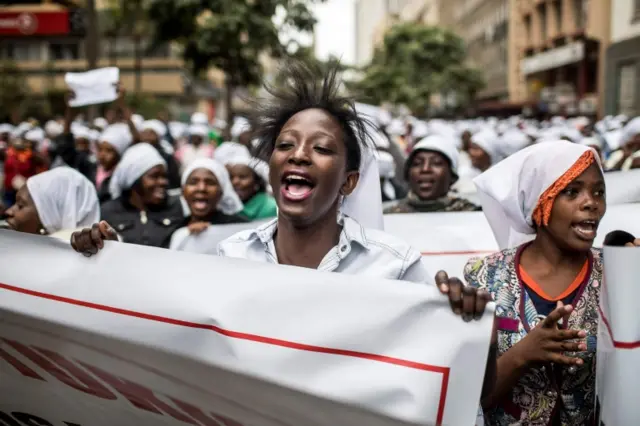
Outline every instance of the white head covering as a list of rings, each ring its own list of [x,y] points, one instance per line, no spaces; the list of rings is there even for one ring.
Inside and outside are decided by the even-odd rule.
[[[491,161],[491,165],[495,165],[502,159],[499,150],[499,136],[494,132],[490,130],[486,129],[482,131],[472,135],[471,138],[471,142],[477,145],[485,151],[489,156]]]
[[[138,114],[134,114],[131,116],[131,120],[136,127],[137,129],[141,129],[142,126],[144,122],[145,121],[143,116]]]
[[[207,137],[209,133],[209,128],[207,125],[201,124],[191,124],[188,129],[190,135],[199,136],[203,138]]]
[[[542,194],[573,166],[578,159],[587,151],[592,149],[582,145],[561,140],[559,141],[539,143],[528,147],[510,156],[474,179],[483,211],[491,227],[500,249],[515,247],[532,239],[536,233],[533,227],[532,215]],[[597,163],[601,167],[598,155],[594,153]]]
[[[99,142],[105,142],[113,146],[120,156],[122,155],[132,142],[132,138],[130,133],[128,129],[125,129],[121,126],[117,125],[113,125],[105,128],[99,138]]]
[[[190,121],[191,124],[196,124],[207,125],[209,120],[206,114],[202,112],[196,112],[192,114]]]
[[[242,165],[250,167],[263,181],[266,187],[269,188],[270,187],[269,180],[269,168],[268,164],[264,161],[254,157],[243,155],[239,155],[231,158],[226,158],[223,164],[226,165]],[[216,159],[220,160],[216,154]]]
[[[382,190],[387,197],[392,200],[396,200],[396,191],[391,181],[395,176],[395,169],[396,167],[394,158],[390,153],[376,150],[375,154],[381,179],[383,180],[382,185]]]
[[[24,135],[24,139],[30,141],[38,143],[45,139],[45,131],[40,128],[33,128],[25,133]]]
[[[519,151],[524,148],[530,144],[530,140],[528,136],[523,132],[518,129],[510,129],[506,130],[500,139],[500,153],[502,157],[507,157]]]
[[[247,147],[241,144],[234,142],[225,142],[215,149],[215,159],[224,164],[227,164],[227,161],[233,158],[242,156],[251,157],[251,153]]]
[[[5,133],[12,133],[14,130],[14,126],[10,124],[6,123],[2,123],[4,124],[0,124],[0,134]]]
[[[109,188],[110,194],[113,199],[119,198],[123,191],[131,188],[136,181],[149,170],[154,167],[160,165],[166,166],[166,162],[154,147],[146,143],[139,143],[126,150],[121,160],[116,167],[111,178]]]
[[[91,135],[90,130],[90,129],[84,126],[80,125],[76,126],[72,129],[72,133],[75,139],[83,139],[90,140]]]
[[[362,160],[360,170],[360,178],[354,192],[350,195],[344,198],[340,211],[344,214],[354,219],[364,227],[373,229],[384,230],[383,213],[380,182],[380,176],[378,168],[378,164],[373,153],[370,149],[363,148],[362,155]]]
[[[636,117],[627,123],[627,125],[623,128],[622,139],[622,143],[625,144],[635,137],[635,135],[640,134],[640,117]]]
[[[63,125],[53,120],[48,120],[50,121],[47,121],[44,128],[46,133],[48,136],[53,138],[59,135],[63,132]]]
[[[202,168],[211,171],[215,176],[222,191],[222,196],[217,206],[218,210],[227,215],[233,215],[241,211],[244,207],[242,202],[233,188],[229,174],[225,166],[219,162],[215,160],[207,158],[198,158],[191,163],[182,174],[181,185],[184,187],[190,175],[197,169]]]
[[[175,121],[169,123],[168,127],[171,135],[174,139],[179,139],[186,136],[188,133],[189,125],[186,124],[181,122]]]
[[[87,178],[77,171],[68,167],[58,167],[29,178],[26,183],[29,192],[33,200],[41,222],[49,234],[64,230],[71,230],[92,225],[100,220],[100,207],[95,187]]]
[[[243,132],[251,130],[249,121],[243,117],[235,117],[234,121],[231,128],[230,132],[233,139],[237,139]]]
[[[390,142],[388,138],[384,133],[377,131],[376,131],[372,133],[372,135],[373,141],[376,148],[380,148],[387,149],[390,147]]]
[[[141,126],[142,131],[146,130],[150,130],[154,132],[158,137],[160,139],[164,137],[167,131],[165,124],[159,120],[155,119],[151,119],[153,120],[148,120],[143,122]]]
[[[420,151],[435,151],[445,156],[449,161],[451,166],[451,170],[454,176],[458,177],[458,162],[459,154],[453,141],[441,135],[431,135],[419,141],[413,148],[412,153]]]
[[[97,117],[99,118],[94,119],[93,123],[94,127],[96,127],[102,130],[103,130],[109,125],[108,121],[105,118],[101,117]]]

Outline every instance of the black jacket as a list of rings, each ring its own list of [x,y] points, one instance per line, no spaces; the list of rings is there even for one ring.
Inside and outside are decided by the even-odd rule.
[[[123,196],[117,199],[109,201],[101,206],[101,213],[102,219],[108,222],[118,233],[122,238],[123,242],[156,247],[168,248],[173,232],[184,225],[184,212],[179,197],[170,197],[163,207],[155,210],[142,212],[130,205],[126,198]]]
[[[223,213],[219,211],[215,211],[215,212],[209,219],[209,223],[216,225],[247,223],[250,221],[243,216],[237,215],[228,215]],[[185,217],[182,226],[188,226],[191,220],[191,217]]]
[[[52,146],[49,150],[49,156],[52,163],[59,157],[68,166],[75,169],[88,178],[91,182],[95,182],[95,175],[97,166],[91,154],[83,152],[78,152],[75,147],[75,141],[72,133],[63,133],[52,140]]]
[[[169,189],[181,188],[181,182],[180,165],[176,158],[171,154],[167,153],[161,146],[160,144],[153,145],[165,161],[167,165],[167,176],[169,183]]]
[[[105,178],[99,187],[97,187],[98,198],[101,205],[111,200],[111,195],[109,189],[110,182],[111,178],[111,176],[107,176],[109,177]]]

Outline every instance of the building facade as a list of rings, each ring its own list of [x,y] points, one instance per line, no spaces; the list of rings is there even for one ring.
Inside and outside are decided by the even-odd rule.
[[[640,115],[640,0],[612,0],[611,9],[611,43],[606,53],[605,113],[610,114],[625,114],[629,116]]]
[[[0,3],[0,60],[13,62],[24,75],[28,86],[34,94],[43,94],[51,90],[61,90],[65,88],[64,75],[68,72],[81,72],[87,69],[87,14],[85,0],[24,0],[11,2],[7,5]],[[162,46],[153,50],[148,50],[148,41],[142,36],[138,41],[131,35],[110,33],[109,0],[96,0],[97,18],[99,35],[97,67],[115,66],[119,68],[121,82],[130,94],[134,91],[172,100],[171,107],[177,112],[187,112],[194,109],[215,110],[216,100],[220,98],[220,91],[215,87],[221,87],[224,78],[216,74],[217,79],[197,80],[185,73],[185,65],[178,52],[169,45]]]
[[[603,105],[605,58],[610,39],[611,0],[511,0],[509,51],[510,55],[509,78],[512,100],[522,102],[526,101],[535,102],[538,109],[544,113],[572,115],[581,114],[594,115],[602,111]]]
[[[448,15],[452,21],[447,26],[464,39],[466,45],[469,64],[481,70],[486,82],[486,87],[476,95],[481,110],[483,103],[501,103],[509,101],[508,70],[509,0],[448,0],[442,3],[449,3],[448,7],[454,7],[450,13],[443,13],[443,18]]]

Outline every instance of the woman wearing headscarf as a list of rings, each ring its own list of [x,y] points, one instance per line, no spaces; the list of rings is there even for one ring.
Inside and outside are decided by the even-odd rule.
[[[425,138],[416,144],[405,163],[404,175],[410,187],[410,191],[406,198],[402,199],[396,204],[385,209],[385,213],[413,213],[436,212],[471,211],[481,210],[480,208],[467,200],[450,195],[451,186],[458,180],[457,169],[458,152],[453,141],[438,135],[433,135]]]
[[[183,197],[189,208],[190,216],[185,218],[183,223],[184,227],[178,230],[173,234],[170,245],[171,249],[181,250],[189,236],[199,234],[205,230],[211,225],[218,225],[248,222],[238,214],[243,208],[242,202],[233,189],[229,175],[224,165],[213,159],[200,158],[193,161],[183,174],[182,179],[182,189]]]
[[[475,179],[484,212],[502,251],[479,260],[470,260],[465,269],[465,277],[469,285],[489,291],[496,303],[498,335],[498,379],[494,391],[483,400],[487,425],[587,425],[592,413],[595,388],[595,363],[599,292],[602,281],[602,251],[592,247],[599,223],[606,210],[604,178],[598,156],[593,150],[585,146],[559,140],[534,145],[514,154]]]
[[[244,207],[240,214],[248,220],[252,221],[270,218],[277,216],[277,206],[275,200],[267,191],[269,179],[269,166],[263,161],[257,158],[245,155],[237,155],[224,159],[224,163],[228,169],[235,192],[239,195]],[[221,149],[225,144],[218,148]]]
[[[98,165],[96,172],[95,184],[98,191],[98,196],[101,204],[111,200],[109,188],[112,174],[125,151],[129,147],[132,142],[132,138],[127,126],[123,123],[108,126],[102,133],[97,144],[97,152],[96,157]]]
[[[208,158],[210,159],[214,157],[215,147],[209,142],[209,126],[202,124],[193,124],[189,126],[189,135],[190,133],[189,143],[185,144],[178,149],[176,153],[176,157],[182,166],[183,170],[186,170],[190,165],[194,161],[201,158]]]
[[[100,208],[95,188],[89,180],[77,171],[68,167],[59,167],[27,179],[26,184],[17,192],[15,204],[5,212],[8,226],[12,229],[21,232],[44,235],[48,235],[67,240],[75,230],[88,226],[100,220]]]
[[[112,174],[109,187],[112,200],[102,205],[102,218],[113,225],[116,231],[124,242],[157,247],[169,247],[170,238],[174,231],[183,225],[184,213],[178,197],[170,197],[166,194],[168,186],[166,164],[164,160],[154,147],[149,144],[141,143],[127,149]]]
[[[171,189],[180,188],[180,165],[174,155],[173,147],[162,139],[167,132],[167,127],[160,120],[155,119],[142,122],[140,126],[140,141],[147,143],[154,147],[162,157],[165,162],[167,171],[168,187]]]
[[[499,143],[499,137],[493,130],[486,129],[472,135],[469,143],[468,152],[472,165],[476,172],[478,174],[487,170],[493,165],[497,164],[501,159]]]
[[[620,130],[613,130],[608,133],[618,133],[618,138],[610,136],[607,139],[611,148],[615,149],[619,147],[621,148],[611,153],[606,164],[608,170],[620,170],[625,163],[635,152],[640,151],[640,117],[636,117],[630,121]]]

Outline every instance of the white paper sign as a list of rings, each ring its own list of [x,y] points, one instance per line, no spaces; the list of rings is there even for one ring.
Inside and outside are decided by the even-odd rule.
[[[597,366],[597,402],[600,414],[599,425],[625,425],[638,424],[640,420],[640,405],[638,401],[640,370],[640,320],[637,303],[640,293],[638,282],[640,271],[640,248],[616,247],[604,247],[604,279],[600,295],[600,317],[598,333]]]
[[[100,255],[88,259],[72,251],[67,243],[50,238],[0,230],[0,396],[0,412],[14,420],[25,413],[41,418],[53,425],[176,425],[356,425],[472,425],[475,421],[492,325],[491,314],[477,322],[466,323],[451,313],[447,300],[432,286],[340,274],[108,242]]]
[[[75,97],[68,103],[72,107],[79,107],[89,105],[111,102],[118,98],[117,89],[116,85],[119,80],[119,69],[116,67],[108,67],[81,73],[65,73],[65,82],[74,93]]]

